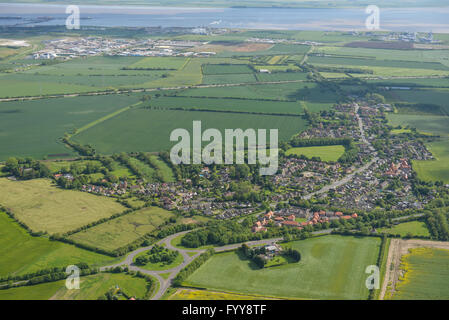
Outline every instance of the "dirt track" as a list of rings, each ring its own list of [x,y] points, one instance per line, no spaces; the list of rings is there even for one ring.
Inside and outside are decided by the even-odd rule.
[[[381,291],[378,299],[383,300],[387,294],[389,295],[394,293],[399,277],[402,271],[400,270],[401,259],[403,255],[408,254],[410,249],[423,247],[430,248],[434,248],[445,249],[449,250],[449,242],[432,241],[412,239],[410,240],[395,239],[391,239],[387,260],[386,267],[386,272],[384,280],[382,284]],[[386,291],[388,286],[390,286],[390,290]]]

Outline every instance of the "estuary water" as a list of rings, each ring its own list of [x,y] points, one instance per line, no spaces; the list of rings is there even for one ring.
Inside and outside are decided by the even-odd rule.
[[[104,27],[206,27],[229,28],[294,30],[365,30],[365,20],[368,16],[363,8],[347,9],[271,8],[192,8],[158,7],[110,6],[80,6],[81,25]],[[449,33],[449,6],[440,8],[380,8],[380,29],[386,31],[433,32]],[[67,18],[66,5],[28,4],[18,4],[0,3],[0,26],[5,25],[29,26],[36,25],[64,25]]]

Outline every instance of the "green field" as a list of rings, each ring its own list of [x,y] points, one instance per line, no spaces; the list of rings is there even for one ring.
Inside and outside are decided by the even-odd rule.
[[[144,208],[126,215],[108,221],[83,231],[73,234],[68,238],[78,243],[85,244],[107,250],[113,250],[122,247],[155,230],[170,218],[174,216],[172,212],[156,207]]]
[[[124,207],[112,199],[105,197],[101,197],[79,191],[65,190],[56,187],[50,180],[44,179],[37,179],[26,181],[11,181],[3,177],[0,181],[0,204],[9,209],[14,213],[17,219],[25,224],[35,232],[44,231],[50,234],[67,232],[103,218],[107,218],[114,214],[124,211]]]
[[[214,256],[204,264],[186,281],[186,285],[206,288],[210,290],[218,290],[248,294],[257,294],[277,297],[323,299],[367,299],[368,291],[365,286],[365,268],[376,263],[381,241],[377,238],[361,238],[338,236],[325,236],[291,243],[292,247],[300,251],[302,261],[277,267],[259,269],[251,262],[233,252],[218,254]]]
[[[162,69],[177,70],[181,68],[186,62],[186,58],[170,57],[149,57],[138,60],[132,64],[128,65],[128,68],[134,68],[138,69],[141,68],[146,69],[144,68],[153,69]]]
[[[414,88],[411,90],[391,90],[386,94],[386,98],[391,102],[401,102],[415,103],[432,104],[441,106],[444,115],[449,115],[449,89],[418,89]]]
[[[236,74],[246,74],[251,73],[254,71],[247,65],[239,64],[235,65],[217,64],[204,64],[202,67],[202,73],[205,75]]]
[[[82,277],[80,278],[80,290],[68,290],[65,286],[56,291],[52,298],[55,300],[96,300],[110,289],[119,287],[122,290],[128,295],[143,299],[147,290],[147,283],[144,279],[125,274],[103,273]]]
[[[409,235],[416,236],[426,236],[426,237],[430,236],[430,234],[426,226],[426,222],[416,221],[410,221],[412,222],[407,222],[396,225],[395,225],[391,228],[381,228],[377,231],[379,232],[396,235],[398,234],[402,237]]]
[[[432,133],[433,134],[446,136],[449,135],[449,117],[443,116],[420,115],[404,114],[393,114],[389,113],[391,114],[387,114],[387,118],[390,124],[395,127],[399,125],[404,126],[402,127],[410,126],[424,132]]]
[[[0,300],[87,300],[96,300],[110,289],[114,288],[117,286],[123,290],[127,294],[141,299],[145,296],[147,284],[145,280],[124,274],[120,274],[100,273],[101,274],[92,275],[80,278],[80,290],[68,290],[65,286],[65,280],[23,287],[0,290]]]
[[[161,97],[157,98],[153,98],[148,104],[153,107],[170,108],[176,108],[206,110],[229,111],[241,112],[258,113],[291,114],[302,114],[303,110],[299,102],[268,101],[260,100],[238,99],[212,98],[196,98],[174,97]]]
[[[46,238],[40,237],[33,237],[26,232],[19,224],[2,212],[0,212],[0,276],[5,276],[9,274],[24,274],[51,267],[61,267],[82,262],[85,262],[91,265],[98,265],[110,263],[114,260],[110,257],[78,248],[74,246],[55,241],[51,241]],[[0,295],[4,291],[0,290]]]
[[[323,161],[336,161],[342,156],[345,151],[344,147],[340,145],[333,146],[319,146],[309,147],[291,148],[286,151],[286,155],[294,154],[299,156],[302,155],[306,156],[307,158],[318,157]]]
[[[449,250],[428,248],[410,249],[410,253],[402,257],[402,263],[401,267],[405,272],[404,276],[397,286],[392,299],[397,300],[445,300],[449,299],[449,271],[448,267],[449,261]]]
[[[220,74],[204,75],[202,84],[229,84],[250,83],[254,83],[258,82],[254,74],[250,73],[246,74]]]
[[[119,95],[97,96],[64,98],[44,99],[20,102],[0,102],[0,161],[12,156],[30,156],[40,158],[50,155],[69,156],[74,153],[58,140],[67,132],[70,132],[120,109],[133,104],[139,100],[140,95]]]
[[[193,121],[202,121],[202,129],[215,128],[223,132],[224,129],[239,128],[244,130],[248,128],[261,129],[279,129],[279,140],[288,140],[295,134],[302,131],[306,128],[306,121],[300,117],[225,113],[211,112],[203,112],[160,110],[132,109],[88,129],[73,137],[72,139],[83,144],[92,144],[97,151],[104,154],[109,154],[121,152],[133,152],[138,151],[155,152],[169,149],[176,143],[170,142],[170,134],[174,129],[183,128],[191,132]]]
[[[437,160],[421,161],[413,160],[412,162],[414,170],[417,172],[419,178],[426,181],[442,181],[449,184],[449,140],[445,140],[435,141],[427,144],[427,146]]]

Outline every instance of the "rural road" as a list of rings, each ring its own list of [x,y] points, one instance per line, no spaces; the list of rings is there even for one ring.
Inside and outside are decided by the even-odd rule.
[[[120,266],[128,266],[129,270],[138,271],[145,274],[151,275],[159,281],[159,287],[154,295],[153,294],[152,300],[156,300],[160,299],[171,285],[173,280],[180,271],[202,253],[207,250],[201,249],[182,249],[175,247],[171,244],[172,240],[193,230],[188,230],[171,235],[157,242],[158,245],[162,245],[171,250],[177,251],[183,256],[183,262],[179,265],[171,269],[156,271],[150,271],[137,266],[133,262],[134,258],[141,253],[150,250],[154,245],[140,248],[135,250],[128,254],[122,262],[112,265],[101,267],[99,271],[103,271]],[[275,238],[271,239],[266,239],[246,242],[248,246],[267,244],[272,244],[283,239],[284,238]],[[242,243],[233,244],[214,248],[215,252],[221,252],[236,249],[242,245]],[[166,279],[161,276],[161,274],[166,274],[169,273],[169,275]],[[187,253],[191,253],[195,252],[197,253],[191,256]]]

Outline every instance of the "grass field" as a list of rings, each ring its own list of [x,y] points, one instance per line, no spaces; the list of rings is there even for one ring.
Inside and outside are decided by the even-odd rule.
[[[123,211],[124,207],[112,199],[93,195],[83,192],[60,189],[52,185],[50,180],[42,179],[38,179],[26,181],[11,181],[3,177],[0,181],[0,204],[10,209],[19,220],[36,232],[41,231],[45,231],[50,234],[67,232],[87,224]]]
[[[113,250],[125,246],[140,237],[155,230],[166,221],[175,215],[173,213],[157,207],[144,208],[126,215],[108,221],[83,231],[73,234],[68,238],[74,241],[107,250]]]
[[[60,281],[52,282],[40,284],[33,286],[26,286],[15,288],[8,289],[4,290],[0,290],[0,300],[49,300],[57,291],[62,289],[65,285],[65,280]]]
[[[96,300],[110,289],[118,287],[128,295],[133,296],[136,298],[144,298],[147,288],[147,283],[144,279],[129,275],[124,274],[100,273],[99,274],[81,277],[80,282],[80,290],[68,290],[65,286],[56,291],[52,298],[55,300]]]
[[[417,172],[419,178],[426,181],[442,181],[449,184],[449,140],[445,139],[444,140],[436,141],[427,144],[427,146],[437,160],[425,161],[421,161],[413,160],[412,162],[414,170]]]
[[[186,281],[186,285],[206,288],[212,290],[235,292],[246,294],[255,294],[279,297],[323,299],[367,299],[368,291],[365,286],[365,268],[376,263],[380,242],[379,238],[361,238],[338,236],[324,236],[291,243],[292,247],[300,251],[302,257],[300,263],[294,263],[278,267],[259,269],[235,252],[217,254],[204,264]]]
[[[410,221],[412,222],[407,222],[396,225],[391,228],[381,228],[377,231],[381,232],[395,235],[398,234],[402,237],[411,234],[409,235],[416,236],[430,236],[430,234],[426,226],[425,222],[417,221]]]
[[[340,145],[334,146],[322,146],[308,147],[292,148],[286,151],[286,155],[294,154],[300,156],[298,155],[303,155],[309,158],[316,157],[320,157],[322,161],[337,161],[345,151],[344,147]]]
[[[174,182],[175,178],[172,169],[159,157],[155,155],[149,155],[150,163],[152,167],[156,170],[156,175],[164,182]]]
[[[449,299],[449,271],[448,267],[449,261],[449,250],[429,248],[416,248],[410,250],[410,253],[402,257],[401,269],[405,271],[405,275],[396,287],[397,291],[393,295],[392,299],[397,300],[445,300]]]
[[[41,158],[50,155],[73,155],[72,151],[62,144],[58,139],[63,137],[64,133],[72,131],[122,108],[137,102],[141,95],[119,95],[97,96],[64,98],[42,99],[33,101],[15,102],[0,102],[0,161],[12,156],[30,156]]]
[[[264,115],[240,114],[209,112],[202,112],[158,110],[132,109],[76,135],[72,139],[83,144],[92,144],[97,151],[104,154],[110,154],[120,152],[129,152],[142,151],[151,152],[168,150],[176,143],[170,142],[170,135],[173,130],[179,128],[184,128],[190,132],[192,131],[192,124],[194,120],[202,121],[202,129],[215,128],[223,132],[224,129],[239,128],[244,130],[248,128],[261,129],[279,129],[279,140],[288,140],[295,134],[302,131],[306,128],[306,121],[299,117]]]
[[[81,262],[85,262],[91,265],[99,265],[107,263],[111,263],[113,258],[81,249],[74,246],[40,237],[33,237],[26,232],[22,227],[4,213],[0,211],[0,276],[4,276],[10,274],[24,274],[51,267],[61,267]]]
[[[101,274],[92,275],[80,278],[80,290],[68,290],[65,286],[65,280],[23,287],[0,290],[0,300],[87,300],[96,300],[110,289],[119,286],[125,293],[138,298],[143,298],[146,292],[147,282],[143,279],[134,277],[129,275],[123,274],[99,273]]]

